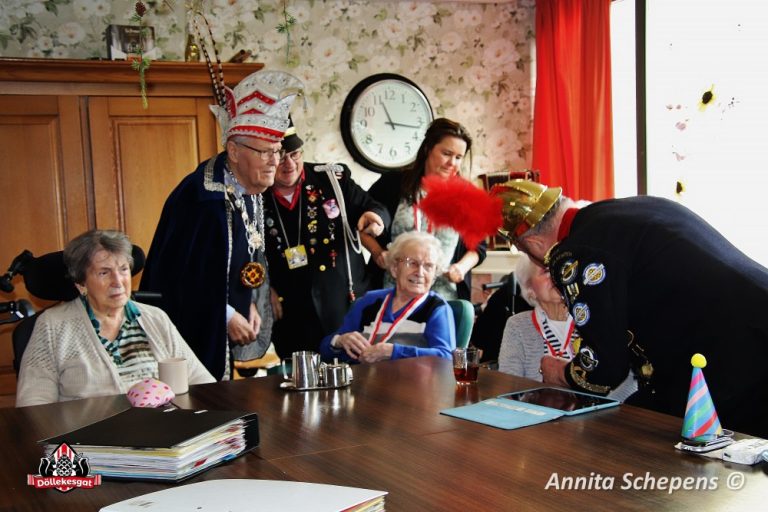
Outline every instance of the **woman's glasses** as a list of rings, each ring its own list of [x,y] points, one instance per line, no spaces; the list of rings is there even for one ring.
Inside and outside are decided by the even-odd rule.
[[[399,258],[396,260],[400,263],[404,263],[407,268],[411,270],[417,270],[422,267],[426,273],[433,273],[436,269],[436,264],[429,262],[423,262],[413,258],[407,257],[403,258]]]

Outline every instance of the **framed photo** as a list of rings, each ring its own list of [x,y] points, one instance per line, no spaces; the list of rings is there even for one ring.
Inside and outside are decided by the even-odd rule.
[[[160,49],[155,46],[154,33],[154,27],[141,27],[133,25],[109,25],[106,30],[107,55],[110,60],[125,60],[142,54],[152,59],[157,59],[160,55]]]

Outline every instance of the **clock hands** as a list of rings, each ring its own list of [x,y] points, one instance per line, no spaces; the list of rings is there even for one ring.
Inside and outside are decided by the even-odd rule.
[[[409,128],[418,129],[421,127],[419,126],[417,126],[400,123],[388,123],[386,124],[391,124],[395,126],[400,126]]]
[[[395,129],[395,124],[397,123],[393,123],[393,122],[385,104],[382,101],[382,106],[388,120],[388,121],[384,123],[387,124],[391,126],[394,131]]]
[[[391,126],[394,131],[396,126],[398,126],[415,129],[418,129],[422,126],[417,126],[406,124],[401,123],[393,122],[391,117],[387,109],[385,104],[382,102],[381,104],[383,108],[388,121],[385,121],[385,124]]]

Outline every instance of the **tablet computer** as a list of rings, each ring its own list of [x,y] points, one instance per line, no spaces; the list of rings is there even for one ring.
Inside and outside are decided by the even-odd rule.
[[[574,415],[605,408],[614,407],[621,403],[617,400],[567,389],[551,387],[540,387],[501,395],[498,397],[557,410],[566,415]]]

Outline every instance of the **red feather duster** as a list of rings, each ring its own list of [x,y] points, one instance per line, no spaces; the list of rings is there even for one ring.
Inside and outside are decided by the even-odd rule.
[[[422,178],[422,186],[426,192],[426,197],[419,202],[419,207],[433,224],[438,227],[447,226],[459,233],[468,249],[474,250],[482,240],[489,236],[495,235],[503,223],[502,214],[502,202],[499,197],[493,196],[464,179],[456,176],[446,179],[436,176]]]

